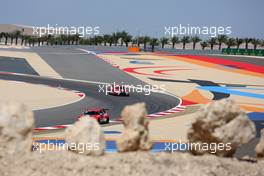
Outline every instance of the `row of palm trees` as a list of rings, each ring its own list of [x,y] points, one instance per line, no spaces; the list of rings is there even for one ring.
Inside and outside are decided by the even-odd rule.
[[[252,44],[254,49],[256,50],[258,46],[264,47],[264,40],[261,40],[253,38],[231,38],[225,35],[220,35],[214,38],[212,38],[203,41],[200,37],[196,36],[191,37],[187,36],[180,37],[176,36],[169,38],[163,37],[159,39],[157,38],[152,38],[148,36],[133,37],[124,31],[120,33],[114,33],[111,35],[95,36],[90,38],[82,39],[80,40],[80,44],[97,45],[102,45],[107,46],[108,43],[110,47],[114,44],[116,47],[120,41],[122,47],[124,42],[127,47],[130,42],[134,46],[141,47],[143,44],[143,48],[146,49],[148,44],[153,50],[154,47],[160,45],[162,49],[167,45],[171,45],[172,48],[175,48],[176,44],[182,44],[182,49],[185,49],[187,44],[192,43],[192,49],[195,50],[198,42],[203,50],[208,47],[209,47],[212,51],[217,44],[220,51],[224,43],[228,48],[234,47],[238,49],[245,43],[245,49],[249,49],[249,44]]]
[[[37,46],[46,45],[69,45],[78,44],[80,39],[80,38],[79,34],[73,35],[62,35],[64,34],[57,36],[51,35],[47,35],[40,37],[35,36],[31,35],[24,35],[21,31],[17,30],[16,31],[9,33],[5,32],[1,32],[0,35],[0,42],[1,44],[3,37],[4,39],[4,44],[6,45],[8,44],[8,40],[10,40],[9,44],[13,45],[13,44],[17,45],[19,44],[18,42],[20,38],[20,45],[28,46],[32,46],[39,45]]]
[[[198,43],[199,43],[202,49],[209,48],[213,51],[214,46],[218,45],[218,49],[221,50],[224,43],[228,47],[226,48],[236,47],[238,50],[242,44],[245,44],[245,49],[248,49],[249,44],[252,44],[254,49],[256,50],[258,46],[264,47],[264,40],[261,40],[253,38],[231,38],[225,35],[220,35],[216,37],[207,40],[203,40],[197,36],[185,36],[181,37],[175,36],[171,38],[162,37],[161,39],[156,38],[152,38],[148,36],[144,36],[134,37],[125,31],[119,32],[115,32],[110,35],[108,34],[95,36],[88,38],[80,38],[80,35],[62,35],[64,34],[58,36],[48,35],[40,37],[35,36],[25,35],[20,31],[15,31],[11,33],[0,33],[0,43],[3,37],[5,42],[6,46],[9,38],[12,45],[15,41],[16,46],[18,43],[18,38],[22,42],[19,44],[23,45],[35,46],[37,44],[38,46],[43,45],[71,45],[75,44],[88,45],[93,45],[116,46],[124,46],[124,44],[127,48],[129,44],[140,47],[143,45],[145,51],[149,45],[153,51],[155,47],[160,45],[163,49],[167,45],[171,45],[172,48],[175,48],[176,44],[182,44],[182,49],[185,49],[187,44],[192,43],[192,49],[195,50]]]

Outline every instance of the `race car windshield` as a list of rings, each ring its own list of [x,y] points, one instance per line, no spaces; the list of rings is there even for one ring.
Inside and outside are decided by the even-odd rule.
[[[94,111],[89,111],[84,113],[86,114],[84,115],[95,115],[99,113]]]

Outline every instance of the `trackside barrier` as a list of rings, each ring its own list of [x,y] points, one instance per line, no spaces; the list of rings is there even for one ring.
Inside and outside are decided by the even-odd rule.
[[[228,48],[224,48],[223,50],[222,48],[222,52],[223,54],[238,55],[247,55],[251,56],[249,55],[254,56],[264,56],[264,50],[262,49],[255,49],[257,50],[251,49],[238,49]]]

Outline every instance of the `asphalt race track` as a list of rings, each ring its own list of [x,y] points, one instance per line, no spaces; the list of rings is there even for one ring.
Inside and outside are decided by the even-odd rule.
[[[29,64],[26,60],[21,58],[5,57],[0,56],[0,71],[5,72],[13,72],[25,74],[38,75],[38,74]]]
[[[48,63],[52,68],[64,78],[68,78],[75,79],[91,81],[104,82],[111,83],[115,82],[117,83],[134,84],[132,85],[145,84],[143,82],[124,72],[118,69],[113,67],[106,62],[92,54],[87,54],[86,52],[78,50],[77,47],[72,46],[70,47],[36,47],[31,49],[40,55],[42,59]]]
[[[75,103],[63,106],[41,110],[34,111],[36,122],[36,127],[52,126],[56,125],[71,124],[75,122],[80,114],[87,108],[100,107],[109,109],[110,116],[110,120],[114,120],[120,118],[120,113],[124,106],[140,102],[146,102],[148,113],[150,114],[167,110],[178,105],[180,101],[178,98],[169,95],[157,93],[151,93],[150,95],[146,95],[143,93],[131,93],[129,97],[124,97],[105,95],[105,93],[99,91],[99,86],[98,84],[79,81],[66,80],[50,78],[32,75],[21,75],[5,74],[0,74],[0,79],[9,80],[20,81],[29,83],[42,84],[57,87],[61,87],[79,91],[86,94],[85,98]],[[146,84],[141,81],[129,75],[114,67],[93,55],[82,52],[72,48],[38,48],[33,52],[36,52],[50,65],[60,74],[65,78],[112,83],[114,82],[119,83],[123,82],[123,83],[131,85]]]

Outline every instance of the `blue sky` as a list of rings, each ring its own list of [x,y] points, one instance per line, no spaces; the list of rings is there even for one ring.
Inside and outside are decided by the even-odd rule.
[[[41,25],[45,26],[48,24],[54,25],[81,26],[100,26],[101,33],[109,33],[118,30],[126,30],[135,35],[163,36],[164,32],[164,26],[176,26],[180,24],[195,26],[232,26],[232,36],[239,37],[253,37],[264,38],[264,25],[263,21],[264,13],[264,0],[174,0],[134,0],[132,1],[124,0],[43,0],[5,0],[1,2],[0,23],[7,24]]]

